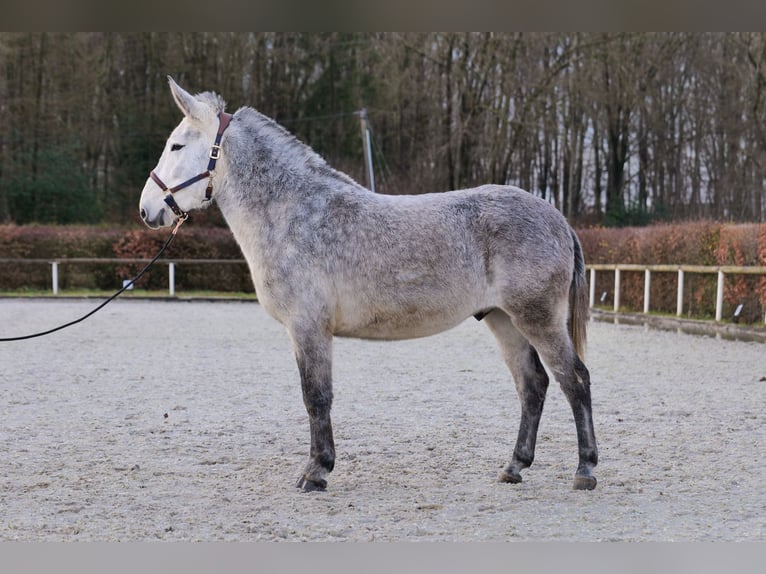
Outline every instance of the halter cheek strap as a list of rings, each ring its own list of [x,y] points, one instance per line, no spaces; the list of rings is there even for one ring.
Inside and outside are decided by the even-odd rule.
[[[209,201],[212,197],[213,187],[213,178],[217,160],[221,157],[221,148],[220,143],[224,132],[227,128],[232,119],[233,115],[223,112],[218,115],[219,121],[219,127],[209,155],[209,159],[207,170],[171,188],[164,183],[154,171],[149,172],[151,179],[166,193],[164,200],[176,216],[183,220],[187,218],[189,214],[180,209],[172,194],[193,184],[208,177],[209,179],[205,194],[205,201]]]

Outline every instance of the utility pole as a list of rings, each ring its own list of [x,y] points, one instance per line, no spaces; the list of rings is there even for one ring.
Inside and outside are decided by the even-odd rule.
[[[363,143],[366,167],[367,167],[366,174],[368,188],[375,193],[375,187],[371,147],[371,133],[368,120],[367,110],[364,108],[355,113],[360,117],[360,124]]]

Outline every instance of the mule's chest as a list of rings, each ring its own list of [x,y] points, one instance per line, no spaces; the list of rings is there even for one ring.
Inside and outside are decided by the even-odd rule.
[[[256,294],[259,304],[271,317],[284,324],[286,322],[287,310],[285,303],[280,295],[280,289],[274,289],[273,284],[261,277],[253,270],[251,270],[252,277]]]

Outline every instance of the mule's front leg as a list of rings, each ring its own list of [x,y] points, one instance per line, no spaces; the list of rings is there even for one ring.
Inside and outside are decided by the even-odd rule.
[[[308,412],[311,440],[309,461],[297,484],[298,487],[308,491],[325,489],[327,485],[326,476],[334,469],[335,451],[330,414],[333,395],[332,390],[331,365],[331,337],[325,334],[292,333],[295,353],[300,375],[304,403]]]

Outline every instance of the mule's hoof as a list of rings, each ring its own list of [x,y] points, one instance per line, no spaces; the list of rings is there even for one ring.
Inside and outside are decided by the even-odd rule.
[[[592,490],[596,488],[597,482],[596,478],[591,475],[575,475],[573,486],[573,490]]]
[[[522,477],[520,473],[516,471],[510,470],[504,470],[499,474],[498,479],[499,482],[510,483],[517,484],[522,482]]]
[[[309,479],[304,476],[302,476],[299,480],[296,486],[299,488],[303,489],[304,492],[325,491],[327,486],[327,481],[323,479]]]

